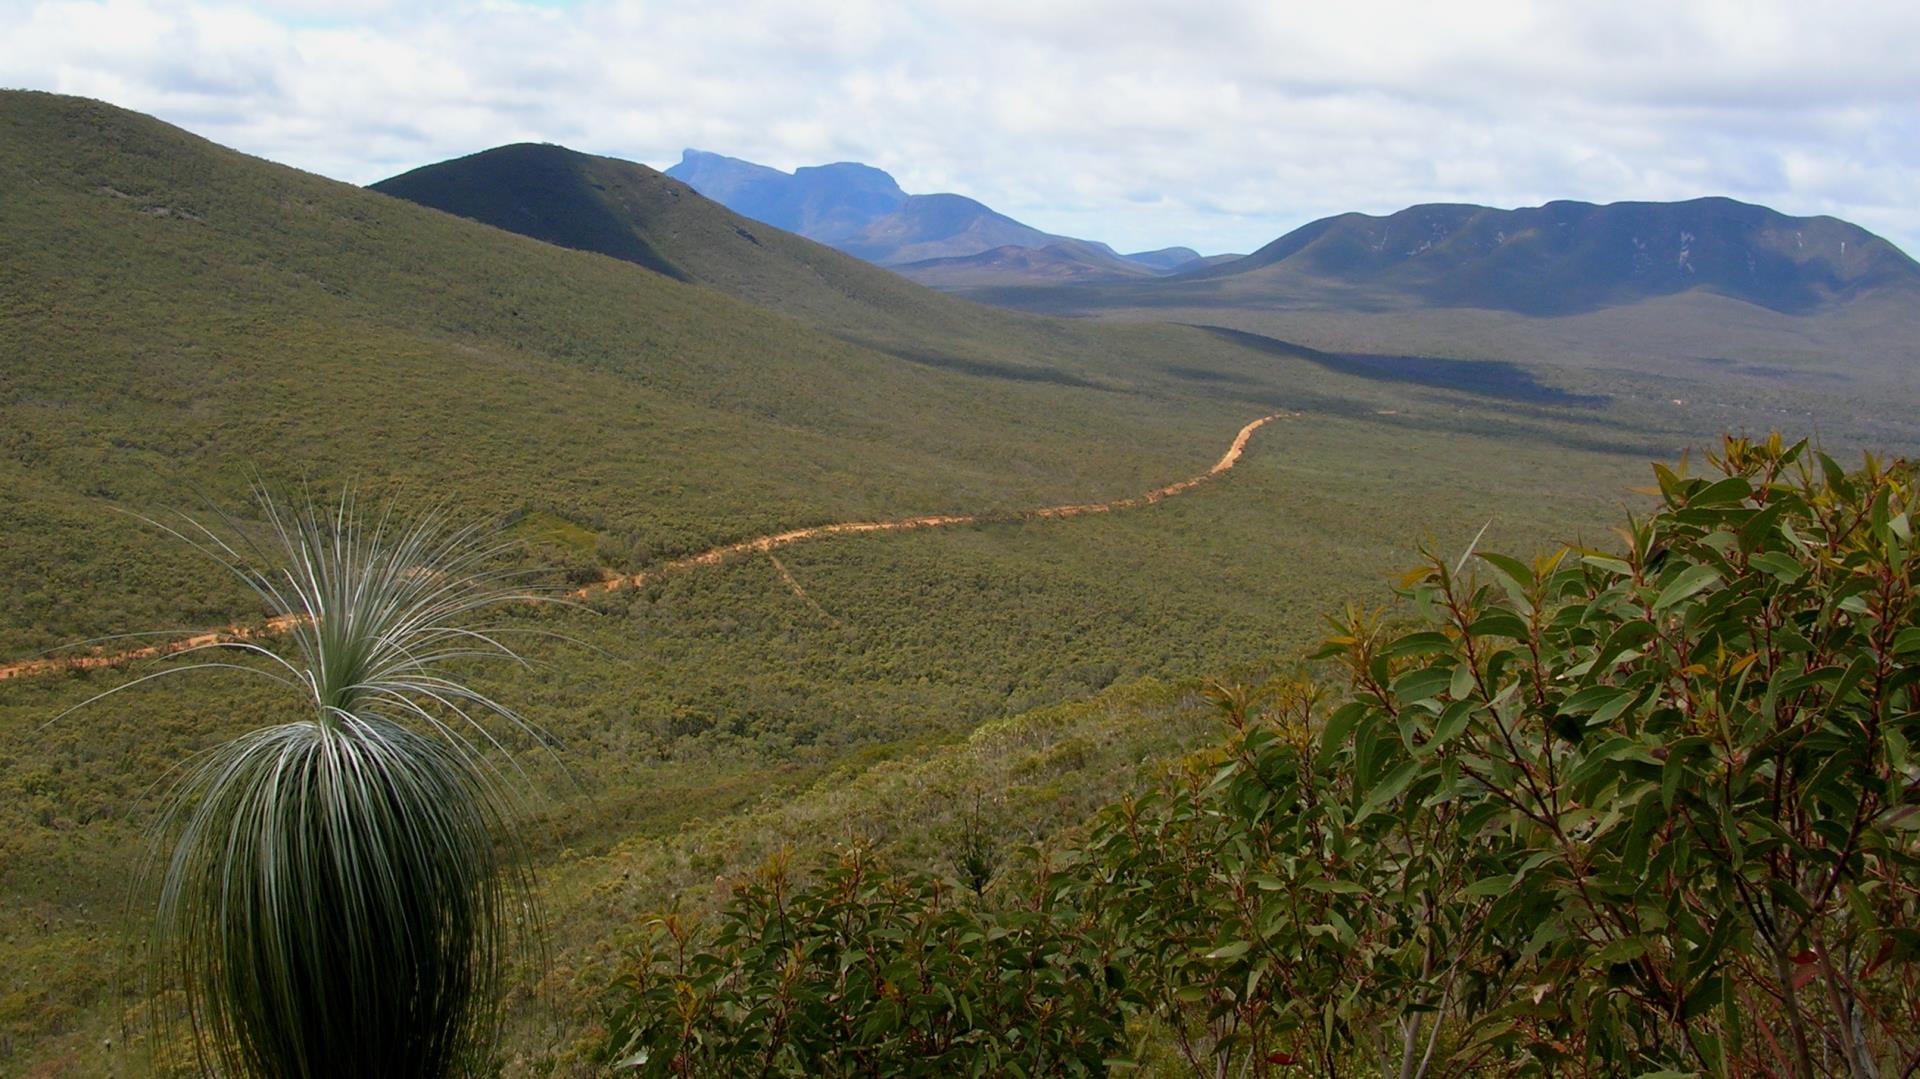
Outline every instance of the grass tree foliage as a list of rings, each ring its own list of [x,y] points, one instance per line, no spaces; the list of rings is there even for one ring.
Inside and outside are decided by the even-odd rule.
[[[1131,1054],[1156,1073],[1440,1076],[1479,1074],[1895,1076],[1920,1068],[1919,814],[1920,658],[1912,516],[1915,465],[1869,459],[1850,473],[1807,445],[1727,438],[1704,477],[1657,466],[1659,510],[1624,528],[1625,550],[1566,549],[1531,562],[1480,553],[1483,577],[1462,575],[1468,560],[1433,558],[1402,581],[1407,618],[1350,610],[1320,653],[1337,679],[1217,688],[1227,739],[1154,790],[1110,807],[1027,885],[1000,884],[988,898],[1010,914],[1029,891],[1044,896],[1055,933],[1114,966],[1119,993],[1087,995],[1088,1030],[1109,1030],[1113,1006],[1127,1013]],[[736,906],[713,935],[676,938],[672,958],[642,956],[651,990],[622,996],[614,1038],[673,1028],[677,1045],[696,1044],[711,1013],[672,1006],[710,991],[691,971],[741,969],[756,947]],[[794,946],[769,976],[733,1006],[744,1016],[846,970],[846,949]],[[966,967],[941,987],[959,1011],[985,1006],[997,983]],[[818,887],[859,905],[831,873]],[[888,887],[870,886],[868,904],[890,903]]]
[[[348,494],[333,508],[288,512],[261,494],[269,541],[259,545],[231,519],[220,533],[192,523],[176,534],[225,564],[292,625],[292,659],[255,643],[237,642],[257,671],[307,700],[307,715],[243,734],[197,757],[176,782],[156,838],[157,907],[150,950],[155,1016],[185,1015],[190,1054],[201,1071],[270,1078],[469,1074],[492,1053],[504,976],[536,921],[512,828],[513,797],[519,787],[502,739],[539,736],[513,709],[463,684],[456,671],[471,658],[512,658],[513,652],[472,620],[484,607],[531,597],[500,567],[502,550],[478,527],[455,528],[439,513],[405,523],[389,510],[370,515]],[[236,665],[216,660],[162,672]]]

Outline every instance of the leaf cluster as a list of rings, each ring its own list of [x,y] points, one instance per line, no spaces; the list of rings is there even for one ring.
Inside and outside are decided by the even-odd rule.
[[[452,528],[440,513],[403,523],[390,511],[369,515],[348,495],[332,510],[283,511],[262,489],[258,498],[278,543],[264,546],[190,522],[174,534],[220,562],[268,603],[294,639],[294,660],[251,642],[218,642],[184,651],[201,660],[122,684],[87,703],[168,675],[222,668],[260,675],[302,700],[306,715],[257,727],[208,750],[181,770],[156,828],[152,856],[158,897],[149,944],[150,992],[162,1056],[181,1035],[202,1073],[286,1077],[388,1074],[435,1076],[469,1073],[492,1057],[508,970],[537,924],[507,776],[487,753],[507,754],[494,727],[539,736],[526,719],[452,673],[462,661],[518,657],[472,617],[487,607],[536,598],[496,565],[502,551],[481,528]],[[213,649],[238,650],[243,663],[204,659]],[[185,1031],[170,1029],[178,1008],[185,1011]]]
[[[1299,1058],[1332,1075],[1365,1058],[1401,1075],[1525,1072],[1904,1075],[1920,1062],[1915,1015],[1916,769],[1910,750],[1920,712],[1911,463],[1867,461],[1851,474],[1823,455],[1776,439],[1726,439],[1705,478],[1657,467],[1661,509],[1625,529],[1625,554],[1568,549],[1530,563],[1485,552],[1486,582],[1437,557],[1402,581],[1417,617],[1409,627],[1350,610],[1319,655],[1338,663],[1346,684],[1333,702],[1299,686],[1220,692],[1233,729],[1214,771],[1110,810],[1096,828],[1081,882],[1087,906],[1146,957],[1166,1022],[1193,1056],[1243,1054],[1252,1065]]]
[[[1013,1076],[1101,1074],[1123,1046],[1124,975],[1102,951],[1080,916],[1041,893],[1001,910],[968,906],[964,892],[925,874],[894,871],[869,848],[857,845],[824,862],[809,881],[778,855],[733,888],[732,899],[710,926],[674,912],[655,919],[648,942],[634,952],[614,993],[609,1054],[614,1070],[646,1075],[842,1075]]]

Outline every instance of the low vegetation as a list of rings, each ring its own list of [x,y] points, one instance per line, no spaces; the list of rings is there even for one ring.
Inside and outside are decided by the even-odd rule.
[[[1096,855],[1080,826],[1102,805],[1136,794],[1213,733],[1195,675],[1263,686],[1278,661],[1311,646],[1320,612],[1386,597],[1380,581],[1423,536],[1457,552],[1491,518],[1484,543],[1507,550],[1599,537],[1645,457],[1668,460],[1711,431],[1801,421],[1775,409],[1820,407],[1829,444],[1910,446],[1912,416],[1863,380],[1809,405],[1799,381],[1751,375],[1751,348],[1675,384],[1666,351],[1552,367],[1558,323],[1528,324],[1551,346],[1496,352],[1425,322],[1376,341],[1333,340],[1322,313],[1157,314],[1330,349],[1327,356],[1189,327],[1039,319],[943,298],[793,237],[749,229],[713,206],[671,211],[667,185],[623,188],[620,207],[692,282],[594,254],[567,250],[229,152],[147,118],[67,97],[0,93],[0,485],[11,498],[0,538],[0,662],[131,628],[257,624],[271,609],[139,520],[193,496],[239,505],[252,470],[330,500],[345,484],[499,523],[528,548],[507,561],[553,589],[648,569],[714,545],[806,525],[934,513],[981,513],[985,522],[937,532],[838,537],[649,580],[571,608],[512,606],[498,612],[528,668],[456,663],[452,675],[538,719],[552,739],[506,738],[513,763],[535,768],[557,744],[585,791],[533,807],[524,835],[553,940],[551,972],[513,971],[499,1052],[504,1075],[586,1074],[651,1044],[602,1000],[650,938],[645,911],[675,909],[693,925],[784,846],[794,852],[736,908],[747,923],[848,865],[859,873],[816,913],[895,894],[900,906],[853,934],[817,918],[791,938],[846,949],[919,938],[957,969],[999,970],[996,992],[1063,993],[1053,1014],[1121,1009],[1111,1029],[1048,1027],[1027,1044],[1055,1061],[1217,1059],[1246,1045],[1224,1020],[1168,1010],[1198,990],[1139,977],[1101,906],[1042,888]],[[157,681],[49,728],[48,717],[163,665],[148,664],[0,681],[0,1073],[147,1076],[149,1009],[130,988],[124,896],[172,766],[257,727],[309,718],[299,697],[231,670]],[[1241,423],[1284,410],[1233,472],[1179,498],[1119,514],[1033,522],[1020,509],[1128,497],[1206,469]],[[988,1024],[918,1003],[932,1038],[874,1029],[863,1060],[945,1044],[946,1060],[1005,1070],[1028,1058],[981,1040]],[[1122,978],[1053,988],[1008,950],[974,953],[973,930],[1009,932],[1073,970],[1095,949]],[[761,990],[743,973],[711,1014],[722,1023]],[[1247,728],[1274,725],[1282,697],[1248,692]],[[1329,1053],[1350,1067],[1363,1037],[1337,1032]],[[1274,1037],[1266,1054],[1308,1059],[1308,1043]],[[1661,318],[1705,341],[1705,321]],[[1467,357],[1438,369],[1405,357]]]
[[[196,647],[198,662],[166,668],[162,675],[217,669],[252,672],[303,699],[303,717],[255,727],[188,761],[170,785],[155,836],[156,895],[147,984],[162,1060],[180,1039],[202,1071],[261,1077],[469,1074],[493,1057],[505,973],[515,968],[514,944],[529,943],[539,923],[515,823],[516,783],[492,758],[508,740],[541,736],[511,708],[449,676],[450,664],[473,659],[517,659],[475,616],[491,606],[534,599],[499,564],[504,548],[478,527],[453,528],[439,513],[404,522],[389,508],[368,514],[348,495],[335,507],[282,508],[263,492],[258,499],[273,533],[270,548],[188,521],[174,534],[225,567],[289,623],[297,658],[290,661],[251,641]],[[185,1032],[169,1036],[176,1011],[185,1011]]]
[[[652,1074],[718,1074],[698,1049],[750,1015],[825,1016],[858,985],[889,1003],[866,1014],[910,1043],[1000,999],[999,919],[1039,938],[1028,947],[1030,973],[1058,964],[1081,971],[1080,1017],[1045,996],[967,1054],[967,1066],[1068,1075],[1086,1061],[1043,1051],[1078,1032],[1098,1042],[1124,1014],[1132,1061],[1166,1073],[1894,1075],[1920,1066],[1913,1030],[1920,858],[1914,838],[1912,739],[1920,732],[1920,653],[1911,511],[1915,467],[1872,460],[1850,474],[1807,446],[1728,439],[1704,478],[1659,468],[1661,508],[1625,529],[1625,550],[1566,549],[1531,562],[1479,552],[1484,580],[1461,575],[1466,558],[1436,557],[1406,578],[1401,616],[1350,611],[1319,653],[1341,676],[1323,685],[1283,679],[1213,690],[1229,736],[1155,789],[1104,809],[1084,832],[969,904],[964,891],[909,875],[879,880],[860,852],[803,887],[779,864],[736,886],[734,902],[703,932],[666,917],[617,990],[608,1053]],[[772,1072],[805,1074],[805,1024],[763,1024],[753,1047]],[[900,917],[911,916],[876,945],[808,926],[830,908],[838,928]],[[937,900],[962,905],[973,934],[943,939],[922,915]],[[914,978],[922,960],[949,972],[937,987]],[[767,935],[798,945],[771,956]]]

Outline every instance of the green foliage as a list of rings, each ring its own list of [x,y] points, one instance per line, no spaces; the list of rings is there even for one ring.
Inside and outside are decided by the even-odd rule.
[[[500,885],[505,866],[494,842],[506,823],[474,764],[444,744],[383,720],[353,718],[330,731],[319,722],[282,724],[245,735],[203,759],[182,789],[192,799],[166,871],[154,942],[158,984],[183,986],[202,1070],[217,1060],[223,1074],[269,1077],[392,1074],[435,1076],[459,1074],[491,1051],[506,941],[521,910]]]
[[[893,872],[868,849],[855,848],[822,865],[817,880],[803,881],[780,855],[733,889],[733,898],[709,928],[675,913],[660,917],[614,992],[610,1045],[613,1070],[647,1075],[934,1076],[1100,1075],[1124,1045],[1121,1009],[1125,980],[1075,913],[1054,903],[1045,890],[1000,911],[969,907],[951,884],[923,874]]]
[[[1337,708],[1301,688],[1221,695],[1234,729],[1217,767],[1110,811],[1096,829],[1077,889],[1113,932],[1147,957],[1137,976],[1180,1045],[1197,1057],[1250,1051],[1255,1075],[1272,1043],[1330,1073],[1366,1057],[1403,1076],[1473,1071],[1842,1075],[1902,1074],[1920,1061],[1914,1029],[1917,887],[1911,744],[1920,725],[1920,655],[1910,510],[1915,467],[1872,460],[1856,473],[1777,437],[1761,443],[1728,438],[1707,479],[1657,467],[1663,508],[1628,528],[1625,556],[1571,549],[1531,563],[1483,553],[1492,581],[1477,585],[1437,558],[1406,582],[1419,623],[1403,631],[1351,610],[1321,654],[1342,664],[1348,684]]]
[[[261,502],[281,549],[272,556],[237,536],[177,533],[222,562],[291,623],[299,659],[290,662],[255,644],[228,645],[269,661],[251,669],[306,699],[307,716],[254,729],[201,755],[176,784],[156,836],[161,875],[151,949],[155,1016],[166,1023],[176,991],[183,996],[195,1055],[203,1071],[265,1077],[466,1074],[491,1054],[512,946],[532,918],[530,882],[518,869],[508,788],[485,748],[500,745],[488,717],[525,736],[537,733],[510,709],[454,678],[448,665],[468,658],[513,656],[470,618],[485,606],[531,598],[493,567],[502,551],[473,529],[451,529],[435,514],[403,527],[388,511],[368,520],[348,497],[330,514],[313,507],[287,517],[263,494]],[[232,665],[208,662],[163,670],[162,675]]]
[[[1437,556],[1404,580],[1412,625],[1349,608],[1320,654],[1344,674],[1339,693],[1288,679],[1212,690],[1229,738],[1154,790],[1107,808],[1072,849],[992,895],[1010,915],[1028,891],[1117,973],[1138,1056],[1200,1074],[1522,1074],[1885,1075],[1920,1067],[1920,1041],[1908,1020],[1920,1006],[1920,873],[1912,744],[1920,729],[1920,637],[1910,510],[1917,468],[1873,459],[1849,474],[1822,455],[1777,439],[1726,439],[1704,479],[1656,466],[1662,507],[1626,528],[1624,553],[1569,548],[1531,562],[1483,552],[1484,582]],[[789,952],[782,978],[732,980],[734,1006],[752,1015],[795,985],[834,977],[839,952]],[[671,1012],[671,993],[632,996],[631,1029],[674,1027],[688,1044],[726,1027],[709,1012]],[[724,968],[771,922],[733,914],[733,927],[679,975]],[[874,917],[901,882],[834,892],[843,925]],[[1112,1020],[1102,1007],[1061,1021],[1104,1037]],[[778,1056],[785,1042],[776,1033],[754,1049]],[[956,995],[983,989],[962,977],[948,986]]]

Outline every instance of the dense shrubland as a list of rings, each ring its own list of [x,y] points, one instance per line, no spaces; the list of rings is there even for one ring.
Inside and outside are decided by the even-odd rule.
[[[747,559],[595,599],[594,610],[503,610],[533,669],[460,671],[549,727],[591,797],[545,807],[528,840],[554,927],[556,1009],[510,999],[507,1074],[546,1073],[593,1025],[578,1021],[634,915],[790,840],[808,852],[872,831],[896,866],[986,882],[942,900],[997,919],[1025,870],[1005,846],[1048,837],[1131,788],[1205,729],[1185,688],[1140,682],[1247,664],[1306,642],[1306,616],[1369,590],[1426,530],[1458,547],[1490,513],[1506,546],[1583,533],[1636,459],[1788,406],[1850,442],[1911,446],[1903,401],[1826,397],[1810,379],[1661,371],[1642,380],[1561,368],[1549,379],[1575,393],[1615,395],[1604,408],[1535,406],[1347,375],[1180,327],[1006,319],[974,307],[886,302],[832,280],[778,317],[749,306],[799,290],[693,289],[608,260],[548,247],[237,155],[99,104],[9,94],[0,105],[0,222],[8,253],[0,274],[0,488],[12,497],[0,536],[0,661],[126,629],[212,626],[262,617],[259,602],[120,510],[153,513],[199,492],[221,504],[240,501],[250,465],[328,498],[349,481],[435,499],[474,519],[504,517],[554,584],[640,569],[722,541],[823,521],[943,510],[989,511],[1133,494],[1206,467],[1238,424],[1276,409],[1302,410],[1225,480],[1138,514],[883,537],[847,537],[782,553],[803,598],[763,559]],[[298,704],[229,672],[152,683],[84,721],[45,726],[47,718],[152,666],[0,682],[0,1073],[142,1075],[139,1017],[121,974],[122,892],[169,767],[253,726],[299,717]],[[1136,1001],[1127,1020],[1148,1049],[1179,1060],[1171,1026]],[[1444,333],[1407,347],[1420,354],[1483,355],[1477,340]],[[1669,396],[1715,401],[1714,411],[1667,406]],[[1251,701],[1250,722],[1270,723],[1274,705]],[[593,647],[548,644],[553,630]]]
[[[652,1074],[819,1071],[832,1030],[858,1051],[834,1066],[861,1071],[940,1046],[956,1071],[1067,1073],[1130,1058],[1159,1072],[1209,1074],[1535,1074],[1902,1075],[1920,1065],[1915,785],[1920,672],[1910,505],[1915,467],[1871,459],[1850,474],[1807,445],[1726,439],[1703,478],[1658,467],[1660,508],[1624,528],[1624,550],[1565,549],[1529,563],[1496,554],[1432,558],[1401,582],[1405,603],[1390,616],[1350,609],[1320,652],[1332,677],[1214,688],[1227,737],[1152,790],[1104,809],[1075,840],[999,874],[980,897],[916,874],[887,875],[857,850],[811,879],[776,864],[735,886],[734,901],[702,928],[668,915],[615,990],[606,1058]]]

